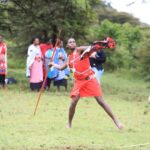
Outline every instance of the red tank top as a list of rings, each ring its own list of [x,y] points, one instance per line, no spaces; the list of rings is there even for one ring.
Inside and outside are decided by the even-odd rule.
[[[68,64],[69,62],[69,67],[73,69],[75,79],[80,80],[81,80],[85,79],[91,75],[95,74],[94,73],[91,68],[90,65],[89,58],[85,58],[81,60],[80,57],[80,55],[76,49],[75,51],[70,54],[69,57],[68,62],[69,60]]]

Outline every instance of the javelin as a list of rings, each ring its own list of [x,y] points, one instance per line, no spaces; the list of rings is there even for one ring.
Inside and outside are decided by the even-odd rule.
[[[34,114],[35,116],[36,112],[41,96],[44,88],[44,84],[45,85],[48,73],[48,71],[46,71],[46,74],[41,88],[39,92],[39,93],[36,105],[34,110]],[[59,42],[61,30],[60,29],[56,40],[56,41],[53,53],[52,52],[52,57],[50,58],[50,62],[54,61],[53,60],[53,58],[55,54],[57,45],[58,45],[58,40]]]

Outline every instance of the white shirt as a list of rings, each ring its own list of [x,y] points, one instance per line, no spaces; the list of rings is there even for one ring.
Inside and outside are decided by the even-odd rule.
[[[33,63],[35,59],[35,56],[39,54],[41,54],[40,46],[39,45],[35,45],[33,44],[31,45],[30,45],[28,49],[27,56],[26,70],[26,76],[29,77],[30,75],[30,68]]]

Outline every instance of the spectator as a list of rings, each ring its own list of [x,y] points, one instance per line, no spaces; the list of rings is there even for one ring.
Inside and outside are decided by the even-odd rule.
[[[40,46],[43,57],[44,57],[46,52],[48,49],[52,49],[53,47],[52,42],[50,38],[49,37],[46,41],[46,43],[41,43]]]
[[[46,43],[41,43],[40,46],[43,58],[44,58],[43,61],[44,59],[43,66],[43,80],[45,78],[46,72],[47,70],[48,72],[48,67],[47,67],[49,62],[48,62],[50,58],[48,57],[51,55],[52,49],[53,47],[52,42],[50,38],[49,37],[46,41]],[[50,82],[49,84],[50,80],[48,78],[44,86],[46,89],[47,83],[48,85],[48,90],[50,87]]]
[[[70,70],[68,66],[65,70],[59,70],[55,68],[57,71],[57,75],[55,79],[54,80],[54,86],[57,86],[57,90],[60,91],[60,86],[64,86],[66,91],[67,91],[67,80],[70,73]],[[67,53],[66,53],[64,48],[63,47],[63,41],[60,41],[56,50],[56,53],[54,58],[54,62],[59,65],[63,65],[67,60]]]
[[[106,56],[103,50],[99,50],[99,51],[92,53],[90,57],[90,64],[92,68],[93,71],[95,72],[96,78],[98,81],[99,83],[101,81],[101,77],[104,71],[103,64],[106,60]]]
[[[52,56],[53,52],[53,50],[52,49],[48,49],[45,54],[44,60],[45,64],[45,69],[47,72],[47,83],[46,83],[48,90],[50,89],[51,81],[53,80],[52,73],[52,68],[49,69],[48,65]]]
[[[27,70],[26,75],[29,79],[30,83],[30,87],[32,91],[37,90],[39,91],[42,85],[43,79],[43,68],[42,55],[41,50],[39,44],[40,43],[39,38],[35,37],[37,38],[33,38],[32,43],[29,47],[28,50],[27,55],[28,53],[27,60]]]
[[[0,34],[0,83],[4,89],[5,87],[5,80],[7,73],[7,47],[5,43],[3,42],[3,38]]]

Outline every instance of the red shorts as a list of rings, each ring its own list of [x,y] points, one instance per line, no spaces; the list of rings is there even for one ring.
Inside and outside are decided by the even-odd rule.
[[[96,78],[94,76],[94,78],[87,80],[75,80],[74,82],[74,86],[71,92],[70,96],[73,97],[79,95],[81,96],[79,97],[89,97],[102,96],[102,91],[100,86]]]

